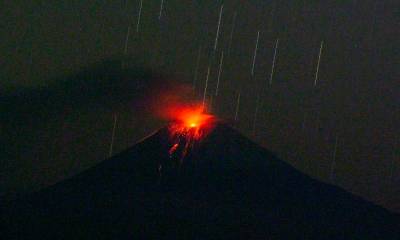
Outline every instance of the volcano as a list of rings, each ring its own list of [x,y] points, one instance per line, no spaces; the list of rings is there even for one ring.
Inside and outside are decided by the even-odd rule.
[[[217,122],[200,139],[186,138],[188,133],[171,135],[171,126],[164,127],[127,150],[78,175],[6,205],[2,213],[6,239],[400,239],[400,220],[399,216],[334,186],[320,182],[302,173],[278,158],[272,153],[249,140],[227,124]]]

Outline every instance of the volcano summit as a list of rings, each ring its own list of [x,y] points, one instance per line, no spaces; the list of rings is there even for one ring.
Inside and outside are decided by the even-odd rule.
[[[190,123],[184,130],[172,125],[164,128],[125,151],[78,175],[6,206],[2,215],[7,239],[196,239],[399,239],[400,233],[399,216],[334,186],[317,181],[305,175],[279,159],[265,149],[250,141],[228,125],[212,120],[199,139],[194,131],[203,131]]]

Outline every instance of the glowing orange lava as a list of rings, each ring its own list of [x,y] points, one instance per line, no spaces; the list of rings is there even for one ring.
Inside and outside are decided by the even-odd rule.
[[[204,108],[200,106],[194,107],[185,107],[175,108],[173,112],[175,120],[169,127],[170,136],[172,141],[172,145],[169,151],[171,157],[175,152],[179,151],[180,158],[183,158],[193,146],[197,142],[199,141],[207,135],[213,127],[215,119],[212,115],[204,113]]]
[[[204,111],[202,107],[198,107],[194,108],[183,108],[178,111],[177,112],[177,121],[178,125],[179,123],[188,128],[199,128],[205,124],[207,124],[208,121],[212,119],[212,115],[206,114],[205,115]]]

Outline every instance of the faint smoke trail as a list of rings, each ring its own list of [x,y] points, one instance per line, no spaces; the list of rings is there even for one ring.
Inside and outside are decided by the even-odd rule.
[[[279,38],[277,38],[275,45],[275,47],[273,59],[271,70],[271,72],[269,82],[270,86],[272,83],[272,82],[274,71],[276,59],[277,51],[279,44]]]
[[[320,47],[318,60],[317,65],[315,76],[314,86],[316,86],[318,78],[319,69],[321,56],[323,48],[323,43],[325,42],[321,41]]]
[[[208,84],[208,82],[210,71],[210,66],[208,66],[205,85],[203,96],[203,99],[202,104],[204,110],[205,104],[206,96]]]
[[[160,6],[159,17],[158,17],[160,21],[162,14],[164,0],[161,0]]]
[[[257,54],[258,46],[260,31],[259,32],[258,30],[257,35],[256,43],[254,51],[253,60],[251,72],[251,75],[254,76],[254,71],[256,59]]]
[[[239,111],[240,102],[241,92],[239,91],[237,99],[237,102],[236,107],[234,120],[236,124],[237,120]]]
[[[113,152],[113,148],[115,136],[116,127],[117,123],[117,114],[114,114],[114,123],[112,133],[110,146],[109,153],[109,157],[111,157]]]
[[[216,35],[215,39],[214,48],[214,52],[215,52],[217,47],[219,34],[220,30],[220,25],[222,16],[223,8],[224,5],[222,3],[220,10],[218,24]]]
[[[142,7],[143,0],[140,0],[139,12],[137,24],[136,28],[136,32],[140,31],[139,30],[140,21],[141,17]]]
[[[128,44],[130,32],[130,26],[129,24],[127,31],[125,42],[124,53],[124,55],[127,55],[128,49]]]
[[[336,159],[337,151],[338,139],[338,135],[336,135],[334,148],[333,157],[331,168],[330,175],[330,179],[332,183],[334,180],[334,173],[336,165]]]
[[[193,83],[193,90],[197,89],[196,88],[196,84],[198,76],[198,70],[200,62],[201,54],[202,46],[200,45],[199,47],[197,59],[196,64],[194,76]]]
[[[223,61],[224,57],[224,52],[222,49],[221,55],[219,67],[219,69],[217,81],[215,96],[218,96],[219,85],[220,83],[220,78],[222,70]]]
[[[232,28],[230,34],[228,48],[228,56],[230,56],[230,53],[232,41],[234,31],[236,22],[237,13],[235,10],[232,23]]]

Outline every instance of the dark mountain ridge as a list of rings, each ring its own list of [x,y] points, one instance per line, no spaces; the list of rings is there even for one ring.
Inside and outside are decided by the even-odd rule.
[[[31,239],[35,238],[48,239],[125,239],[129,238],[152,239],[335,239],[399,239],[400,233],[399,216],[334,186],[317,181],[303,174],[246,138],[226,124],[218,123],[209,135],[195,143],[189,152],[182,158],[169,152],[173,144],[168,127],[164,128],[125,151],[78,175],[6,206],[3,216],[3,220],[7,235],[11,239]]]

